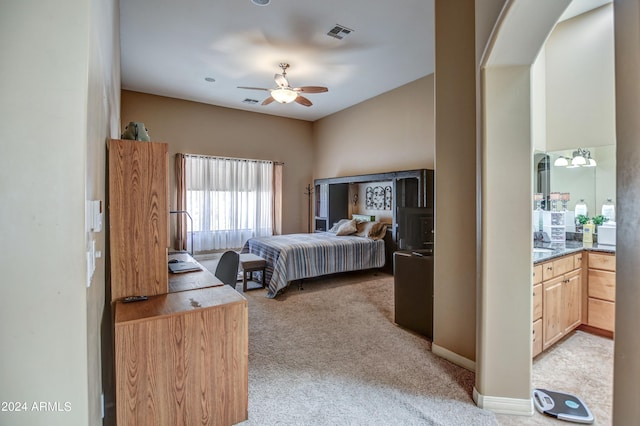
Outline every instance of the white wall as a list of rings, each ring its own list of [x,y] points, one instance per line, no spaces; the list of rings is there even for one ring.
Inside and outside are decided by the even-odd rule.
[[[103,253],[102,258],[96,259],[96,268],[90,288],[86,289],[87,295],[86,313],[87,329],[88,391],[89,425],[101,424],[101,393],[105,393],[105,402],[107,411],[113,403],[113,388],[112,329],[109,291],[105,287],[109,285],[105,280],[106,240],[106,180],[106,156],[105,143],[107,138],[116,137],[120,134],[120,53],[119,30],[119,2],[115,0],[94,0],[90,2],[89,17],[89,43],[86,141],[85,188],[86,200],[101,200],[103,205],[103,229],[100,233],[86,232],[87,246],[93,239],[97,249]]]
[[[584,14],[558,24],[550,36],[545,46],[546,80],[546,150],[551,151],[581,147],[591,147],[615,144],[615,94],[613,27],[613,5],[609,4]]]
[[[4,248],[0,263],[3,276],[0,282],[0,339],[2,343],[2,362],[0,366],[0,401],[25,401],[27,412],[16,413],[0,412],[0,423],[14,425],[75,425],[100,424],[99,397],[101,381],[99,329],[104,305],[104,273],[97,276],[89,290],[86,286],[86,263],[85,200],[87,196],[100,197],[103,193],[104,142],[109,125],[118,114],[118,67],[113,64],[113,51],[119,44],[113,39],[116,2],[112,0],[44,2],[26,0],[18,2],[3,2],[0,15],[0,37],[4,59],[0,68],[0,197],[0,241]],[[48,403],[48,411],[35,411],[33,404]],[[88,126],[89,117],[99,117]]]

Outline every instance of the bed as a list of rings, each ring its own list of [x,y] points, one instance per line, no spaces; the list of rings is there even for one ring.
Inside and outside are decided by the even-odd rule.
[[[359,224],[349,221],[353,227],[357,227],[354,232],[347,233],[338,231],[307,234],[293,234],[251,238],[244,245],[241,253],[252,253],[265,259],[267,263],[265,278],[268,288],[267,297],[274,298],[293,281],[302,279],[343,272],[383,267],[385,263],[385,244],[382,237],[386,231],[386,224],[375,225],[379,222],[370,222],[366,224]]]

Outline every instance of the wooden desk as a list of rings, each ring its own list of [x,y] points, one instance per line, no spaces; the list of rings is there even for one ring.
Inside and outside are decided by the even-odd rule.
[[[116,391],[117,425],[176,425],[180,424],[223,425],[235,424],[248,419],[248,315],[246,298],[228,286],[217,286],[153,296],[144,302],[123,303],[119,301],[115,303]]]
[[[176,259],[176,260],[188,262],[194,262],[199,265],[202,269],[201,271],[189,272],[176,274],[170,273],[168,275],[168,283],[169,293],[181,291],[190,290],[215,286],[221,286],[225,284],[222,282],[187,253],[173,253],[168,255],[168,260]]]

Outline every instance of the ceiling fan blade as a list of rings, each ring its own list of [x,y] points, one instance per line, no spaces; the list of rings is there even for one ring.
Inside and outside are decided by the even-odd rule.
[[[289,87],[289,84],[286,78],[281,74],[275,74],[274,77],[274,79],[276,83],[279,87]]]
[[[304,93],[319,93],[328,92],[328,88],[319,86],[302,86],[304,87],[294,88],[295,92],[296,91]]]
[[[238,86],[237,88],[253,90],[261,90],[268,91],[271,89],[264,88],[252,87]]]
[[[262,103],[263,106],[268,105],[274,101],[275,99],[271,96],[267,97]]]
[[[300,95],[299,94],[295,100],[295,102],[296,102],[304,106],[306,106],[308,107],[312,105],[312,102],[308,99]]]

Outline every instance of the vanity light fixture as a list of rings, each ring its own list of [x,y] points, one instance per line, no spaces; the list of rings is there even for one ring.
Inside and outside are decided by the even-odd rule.
[[[571,161],[571,165],[574,166],[583,166],[587,164],[587,161],[583,152],[579,147],[578,150],[573,152],[573,157]]]
[[[586,167],[595,167],[597,164],[595,160],[591,158],[591,154],[589,150],[581,148],[576,149],[578,150],[572,152],[572,158],[561,156],[557,158],[554,162],[554,166],[565,167],[569,168]]]
[[[566,157],[560,156],[562,157],[558,157],[554,162],[554,166],[558,166],[563,167],[569,166],[569,159]]]

